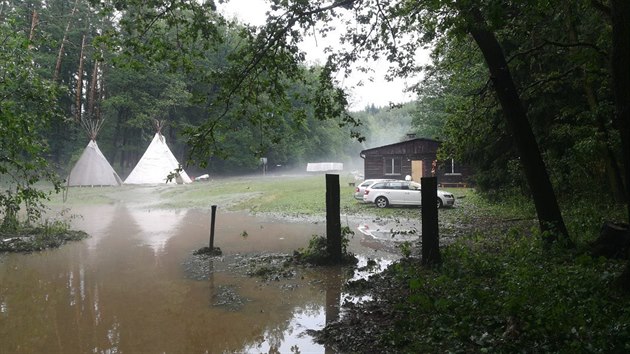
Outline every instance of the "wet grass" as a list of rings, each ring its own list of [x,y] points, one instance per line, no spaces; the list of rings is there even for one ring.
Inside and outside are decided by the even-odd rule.
[[[146,200],[146,194],[154,193],[148,187],[136,186],[121,186],[117,187],[111,186],[100,186],[98,187],[71,187],[63,190],[59,194],[55,194],[51,196],[50,200],[47,204],[51,206],[94,205],[107,204],[111,204],[121,202]]]
[[[5,252],[13,252],[28,253],[53,248],[57,248],[68,242],[82,240],[89,236],[83,231],[71,230],[65,223],[57,222],[45,223],[36,226],[26,225],[21,225],[11,230],[3,229],[0,230],[0,253]]]
[[[216,204],[223,210],[246,211],[254,214],[261,213],[269,213],[284,217],[297,218],[324,217],[326,205],[325,175],[313,175],[309,176],[257,176],[222,178],[185,185],[122,186],[118,187],[70,188],[65,195],[65,203],[63,193],[53,196],[50,206],[63,206],[123,203],[133,206],[149,208],[182,209],[194,208],[199,209],[207,209]],[[440,210],[440,225],[445,234],[456,235],[463,224],[467,227],[476,226],[480,229],[498,224],[513,223],[523,220],[530,221],[536,217],[532,207],[522,207],[532,204],[516,198],[499,204],[486,201],[469,188],[450,188],[445,190],[454,194],[456,198],[455,208],[445,208]],[[353,180],[351,176],[340,175],[340,208],[343,215],[394,220],[403,223],[407,220],[419,220],[421,216],[421,207],[395,207],[380,209],[371,204],[362,203],[354,199],[354,186],[349,185]]]
[[[312,215],[325,213],[325,178],[322,174],[315,176],[283,177],[260,176],[227,178],[195,183],[186,185],[138,186],[125,185],[120,187],[69,188],[65,204],[62,193],[53,197],[49,205],[70,205],[103,204],[121,202],[163,208],[208,208],[212,205],[218,205],[230,210],[243,210],[254,212],[284,213],[302,215]],[[359,212],[367,205],[358,205],[353,197],[354,187],[347,186],[349,178],[340,177],[342,211]]]
[[[214,204],[233,210],[243,210],[255,213],[261,212],[300,216],[324,215],[326,206],[325,201],[326,193],[325,178],[322,174],[314,176],[284,177],[256,177],[221,179],[184,186],[174,186],[160,192],[160,205],[164,207],[181,208],[207,208]],[[348,186],[352,178],[340,176],[340,206],[342,214],[355,215],[372,214],[387,218],[420,218],[420,207],[397,207],[378,209],[372,204],[362,203],[353,198],[355,186]],[[528,218],[532,215],[525,215],[520,211],[516,212],[517,208],[508,211],[504,208],[498,207],[493,211],[493,205],[476,196],[472,189],[464,188],[445,189],[451,192],[457,197],[457,206],[453,209],[442,209],[445,218],[453,214],[452,210],[467,209],[466,213],[473,219],[490,215],[508,218]],[[498,210],[504,210],[503,214],[499,214]]]

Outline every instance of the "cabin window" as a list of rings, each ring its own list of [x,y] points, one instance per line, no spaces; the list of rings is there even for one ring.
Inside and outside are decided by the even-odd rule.
[[[396,157],[392,158],[384,158],[384,174],[387,175],[400,175],[401,173],[402,159],[401,157]]]
[[[446,175],[459,176],[462,174],[459,172],[457,172],[456,166],[453,158],[452,160],[451,158],[449,166],[447,166],[447,172],[444,174]]]

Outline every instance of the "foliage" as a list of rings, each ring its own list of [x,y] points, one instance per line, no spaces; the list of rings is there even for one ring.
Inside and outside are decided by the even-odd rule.
[[[420,272],[414,267],[399,267],[397,274],[408,286],[409,293],[401,309],[401,316],[384,341],[394,344],[397,350],[408,352],[438,351],[443,352],[512,352],[527,348],[532,351],[551,352],[590,352],[594,351],[613,352],[627,350],[630,315],[627,304],[628,299],[622,296],[612,287],[615,276],[621,271],[622,263],[592,258],[586,255],[577,256],[559,251],[552,258],[543,250],[539,238],[524,236],[518,231],[507,234],[489,237],[474,235],[445,248],[443,268],[435,272]]]
[[[116,64],[132,69],[156,67],[159,73],[167,72],[176,75],[184,82],[194,104],[187,109],[177,111],[169,117],[177,121],[187,139],[186,156],[203,168],[209,166],[214,170],[229,170],[239,173],[258,169],[260,157],[267,157],[275,165],[297,164],[314,157],[332,155],[338,160],[343,153],[338,130],[339,126],[356,128],[359,124],[343,110],[347,104],[345,94],[337,88],[331,76],[334,67],[331,63],[319,68],[307,68],[302,64],[303,54],[298,49],[294,31],[280,20],[266,28],[249,27],[227,21],[216,12],[213,2],[184,1],[173,3],[166,1],[156,1],[148,4],[142,0],[97,2],[99,7],[104,14],[119,12],[118,28],[107,31],[98,41],[112,48],[124,48],[115,55]],[[305,141],[304,136],[312,137],[312,145],[293,152],[289,147]],[[359,137],[359,133],[346,128],[347,135]],[[330,146],[332,151],[318,151]]]
[[[620,204],[612,203],[606,196],[600,195],[600,196],[587,199],[581,198],[576,198],[567,203],[563,209],[563,213],[567,221],[567,226],[573,238],[580,244],[584,245],[585,247],[599,236],[602,226],[605,222],[612,221],[616,221],[621,222],[625,217],[623,210]]]
[[[331,258],[327,248],[327,238],[323,236],[313,235],[306,248],[297,250],[294,253],[293,257],[296,262],[317,265],[326,265],[331,263]],[[341,256],[343,264],[353,264],[357,263],[356,257],[348,251],[349,237],[354,236],[354,232],[347,226],[341,228],[342,247]]]
[[[38,73],[50,77],[67,24],[69,29],[58,82],[69,90],[58,102],[66,117],[72,115],[80,48],[70,43],[80,43],[83,34],[92,45],[85,55],[86,63],[83,74],[89,82],[93,63],[102,60],[102,74],[107,88],[100,106],[108,120],[99,138],[100,147],[123,175],[133,167],[154,132],[146,122],[154,118],[166,118],[170,123],[164,132],[176,156],[184,163],[190,154],[214,173],[231,174],[261,170],[260,157],[268,157],[269,166],[298,166],[318,158],[349,159],[362,148],[356,143],[349,144],[347,137],[358,134],[355,118],[366,122],[360,134],[370,137],[370,147],[408,132],[408,120],[413,117],[413,129],[422,136],[437,137],[445,143],[441,157],[452,157],[477,167],[475,181],[480,190],[494,195],[505,191],[529,194],[520,166],[520,159],[507,133],[480,54],[466,33],[466,12],[446,1],[378,3],[372,0],[334,2],[274,2],[267,26],[255,28],[224,20],[210,2],[146,2],[135,0],[80,3],[70,17],[75,2],[68,0],[11,2],[11,8],[20,13],[19,29],[28,31],[32,10],[38,10],[41,20],[35,35],[43,41],[33,51]],[[610,30],[588,1],[577,1],[573,7],[564,3],[523,6],[514,2],[470,1],[461,6],[479,7],[503,46],[557,191],[563,198],[584,192],[586,199],[597,193],[610,193],[612,158],[619,158],[619,137],[611,128],[612,97],[606,59],[609,48]],[[344,96],[333,83],[332,72],[352,68],[350,63],[373,57],[385,57],[393,64],[389,76],[412,76],[423,70],[428,74],[426,80],[413,88],[420,96],[414,113],[408,106],[390,110],[370,107],[353,118],[343,112]],[[337,23],[357,22],[342,37],[343,46],[323,67],[309,68],[301,63],[304,55],[296,44],[314,28],[326,36]],[[79,154],[85,141],[76,125],[57,117],[47,134],[52,160],[63,164]],[[425,46],[433,47],[432,65],[424,68],[413,53]],[[188,171],[206,173],[195,166],[186,166]],[[369,71],[369,67],[354,68]]]
[[[602,193],[620,200],[618,181],[614,180],[615,160],[620,161],[620,140],[612,125],[612,106],[613,94],[610,88],[610,72],[605,59],[610,50],[610,28],[605,25],[605,15],[585,0],[572,3],[539,3],[526,7],[510,2],[498,7],[496,2],[477,2],[501,42],[546,163],[557,194],[562,199],[571,199],[577,193],[589,198]],[[475,167],[475,183],[481,191],[493,194],[505,189],[524,194],[529,194],[520,166],[520,158],[501,118],[497,100],[489,86],[483,59],[471,38],[451,35],[446,32],[436,38],[433,60],[423,85],[419,85],[419,104],[445,119],[443,154],[452,156]],[[424,121],[416,120],[414,124],[420,127]]]
[[[163,131],[174,154],[191,175],[207,173],[230,175],[260,171],[260,157],[268,157],[268,166],[295,167],[314,160],[324,159],[346,162],[358,154],[358,144],[348,144],[349,136],[356,133],[350,118],[336,119],[342,112],[336,102],[345,98],[330,81],[330,67],[307,67],[286,52],[267,49],[260,53],[264,58],[259,67],[249,66],[257,58],[254,49],[265,40],[261,30],[223,20],[209,2],[202,4],[195,1],[170,2],[116,1],[33,0],[28,2],[8,1],[3,3],[2,19],[15,12],[14,31],[23,35],[31,34],[37,42],[30,51],[34,72],[43,78],[54,80],[63,91],[50,106],[62,113],[51,117],[42,134],[48,144],[47,158],[59,173],[67,174],[85,146],[86,138],[79,124],[69,117],[87,110],[90,84],[98,79],[100,92],[95,106],[106,121],[98,137],[99,146],[114,168],[123,176],[133,168],[155,132],[149,121],[162,118],[168,122]],[[295,43],[281,42],[288,51],[297,50]],[[80,44],[85,36],[86,45],[83,52]],[[78,77],[82,77],[83,89],[79,87]],[[164,3],[163,13],[155,9]],[[83,101],[77,106],[77,96]],[[240,80],[242,73],[248,79]],[[93,70],[98,63],[99,71]]]
[[[17,28],[15,22],[10,18],[0,24],[0,132],[0,180],[4,184],[0,193],[0,215],[3,219],[2,229],[16,229],[19,225],[19,210],[25,209],[28,221],[35,221],[41,217],[42,202],[49,195],[35,185],[40,180],[53,182],[55,191],[59,190],[60,185],[55,173],[51,169],[47,159],[48,145],[43,136],[52,119],[57,118],[59,113],[56,109],[57,89],[53,84],[39,75],[33,62],[32,43],[28,40],[28,36]]]
[[[35,227],[28,225],[21,225],[12,231],[0,230],[0,252],[19,252],[26,253],[45,250],[51,248],[57,248],[70,241],[76,241],[84,239],[89,236],[83,231],[70,230],[68,224],[63,221],[56,220],[51,222],[49,221]]]
[[[399,248],[403,257],[405,258],[409,258],[410,257],[412,252],[411,244],[409,241],[405,241],[399,245]]]

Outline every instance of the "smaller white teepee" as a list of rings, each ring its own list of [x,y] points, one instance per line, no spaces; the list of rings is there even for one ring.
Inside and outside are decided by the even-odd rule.
[[[167,183],[167,177],[170,174],[175,173],[177,169],[181,166],[167,145],[165,137],[161,134],[162,122],[156,121],[157,131],[151,143],[137,164],[124,182],[126,184],[152,184]],[[168,183],[191,183],[192,181],[185,171],[182,169],[178,177],[171,180]]]
[[[95,140],[91,139],[87,146],[69,174],[67,182],[67,186],[118,186],[122,184],[122,181],[118,175],[113,169],[105,157],[100,150]]]
[[[67,179],[67,186],[118,186],[122,184],[122,180],[114,170],[100,150],[96,142],[96,138],[103,124],[104,120],[101,115],[98,102],[101,97],[102,91],[102,82],[99,86],[99,64],[95,62],[90,89],[87,110],[83,113],[81,101],[81,85],[78,85],[77,91],[76,118],[80,123],[88,135],[90,140],[79,159],[73,167]],[[83,60],[83,46],[81,52],[81,64]],[[82,82],[82,78],[80,74],[78,83]]]

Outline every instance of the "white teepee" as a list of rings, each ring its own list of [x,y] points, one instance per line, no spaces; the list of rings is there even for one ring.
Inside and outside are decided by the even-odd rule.
[[[160,124],[158,124],[158,130],[149,146],[137,164],[124,182],[126,184],[153,184],[166,183],[168,175],[176,172],[176,170],[181,166],[167,145],[165,137],[160,132]],[[192,182],[186,172],[182,169],[177,178],[172,179],[169,183],[177,183],[179,184]]]
[[[85,112],[82,108],[82,100],[81,93],[83,92],[80,84],[77,86],[77,99],[76,103],[75,116],[86,132],[90,140],[79,159],[73,167],[67,179],[67,186],[118,186],[122,184],[122,181],[100,150],[96,142],[96,138],[103,124],[104,120],[101,115],[99,102],[102,94],[102,79],[99,74],[100,73],[98,62],[95,62],[93,72],[92,79],[89,91],[88,102]],[[83,45],[81,51],[81,64],[83,60]],[[82,77],[80,73],[78,82],[82,83]]]
[[[122,184],[122,180],[114,170],[100,150],[95,140],[91,139],[81,156],[72,169],[68,177],[67,184],[69,186],[118,186]]]

